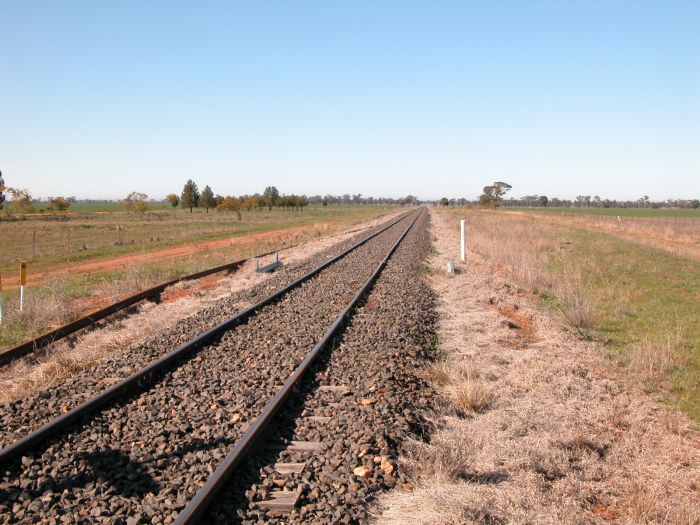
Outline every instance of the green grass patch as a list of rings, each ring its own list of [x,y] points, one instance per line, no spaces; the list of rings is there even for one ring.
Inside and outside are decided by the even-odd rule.
[[[653,366],[669,366],[663,371],[661,382],[668,402],[677,406],[700,421],[700,323],[697,316],[700,311],[700,263],[692,259],[675,256],[663,251],[641,246],[606,234],[580,230],[566,229],[564,235],[567,243],[562,243],[562,229],[552,237],[562,245],[558,252],[549,254],[550,270],[564,278],[568,275],[580,275],[584,289],[595,304],[598,336],[604,341],[609,356],[624,365],[641,367],[653,374]],[[659,363],[666,349],[671,349],[674,358]],[[544,300],[552,305],[557,299],[550,294]]]

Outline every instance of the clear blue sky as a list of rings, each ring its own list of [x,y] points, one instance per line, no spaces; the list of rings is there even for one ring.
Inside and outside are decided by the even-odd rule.
[[[423,1],[213,2],[121,1],[117,2],[0,0],[0,167],[8,185],[29,188],[34,196],[63,195],[116,199],[135,189],[156,197],[180,191],[187,177],[222,194],[253,193],[272,183],[283,192],[388,195],[477,197],[484,185],[498,179],[512,183],[514,195],[542,194],[572,197],[580,193],[616,198],[700,197],[700,1]]]

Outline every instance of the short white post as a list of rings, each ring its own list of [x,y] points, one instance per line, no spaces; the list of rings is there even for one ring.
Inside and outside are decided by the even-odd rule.
[[[25,291],[26,277],[26,261],[20,261],[20,313],[23,313],[23,308]]]
[[[461,259],[463,263],[465,260],[465,221],[463,218],[460,222],[461,230]]]

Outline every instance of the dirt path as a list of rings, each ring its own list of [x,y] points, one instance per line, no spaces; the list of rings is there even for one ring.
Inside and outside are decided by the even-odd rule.
[[[142,253],[122,256],[79,263],[75,263],[44,272],[28,273],[28,286],[35,286],[43,283],[49,278],[68,274],[72,275],[119,270],[156,261],[170,260],[176,258],[190,255],[208,250],[232,247],[245,244],[260,243],[271,240],[278,241],[289,238],[293,238],[298,233],[314,228],[314,224],[305,226],[297,226],[266,232],[242,235],[222,239],[191,243],[179,246],[154,250]],[[19,287],[18,277],[3,277],[3,288],[12,289]]]
[[[430,443],[417,443],[406,448],[401,465],[410,476],[413,490],[391,492],[376,511],[378,525],[521,524],[650,524],[697,525],[700,521],[700,433],[689,417],[660,405],[603,362],[592,343],[585,343],[568,333],[550,312],[539,307],[535,297],[495,273],[489,262],[470,251],[468,264],[458,263],[458,274],[447,276],[446,268],[450,255],[459,260],[459,224],[446,213],[431,210],[432,232],[436,254],[432,260],[430,282],[438,296],[440,350],[448,355],[446,363],[430,374],[453,405],[439,418]]]

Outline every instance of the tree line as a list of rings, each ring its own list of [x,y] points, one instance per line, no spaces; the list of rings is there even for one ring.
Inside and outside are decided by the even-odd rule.
[[[170,193],[164,200],[174,208],[180,207],[192,211],[196,208],[204,208],[207,213],[210,209],[237,212],[240,218],[241,210],[281,209],[288,210],[302,210],[310,204],[323,205],[395,205],[418,204],[419,200],[411,195],[397,199],[393,198],[366,196],[361,194],[325,195],[312,195],[283,194],[274,186],[269,186],[261,193],[236,196],[215,194],[208,184],[200,191],[198,186],[191,178],[185,184],[180,194]],[[48,197],[47,201],[35,200],[27,190],[6,186],[0,171],[0,210],[4,209],[9,213],[35,213],[35,204],[47,204],[38,211],[53,211],[64,212],[78,200],[74,197]],[[152,199],[143,192],[133,191],[119,201],[126,211],[145,214],[151,205],[162,201]],[[108,203],[116,201],[88,199],[80,202]],[[12,197],[7,207],[6,196]]]
[[[266,208],[270,211],[274,208],[289,210],[302,210],[310,204],[317,204],[325,206],[336,204],[365,205],[418,204],[419,200],[415,197],[410,195],[398,199],[367,196],[360,194],[327,195],[323,196],[317,195],[310,196],[293,194],[281,194],[275,186],[269,186],[261,193],[237,196],[214,194],[212,190],[208,185],[200,192],[196,183],[190,179],[185,184],[182,191],[179,195],[172,193],[165,197],[174,209],[179,206],[188,209],[192,212],[194,208],[214,209],[224,211],[234,211],[260,209]]]
[[[574,199],[565,199],[543,195],[528,195],[518,198],[505,198],[505,194],[513,187],[509,184],[500,181],[484,187],[481,195],[475,201],[464,198],[452,198],[442,197],[436,204],[447,206],[481,205],[487,207],[525,207],[580,208],[649,208],[654,209],[663,208],[700,209],[700,199],[670,199],[659,201],[650,200],[649,196],[645,195],[638,199],[628,200],[619,200],[603,198],[599,196],[579,195]]]
[[[220,211],[235,211],[240,213],[241,208],[247,210],[268,208],[270,210],[274,207],[297,210],[306,207],[309,203],[309,199],[304,195],[291,194],[287,195],[280,194],[279,190],[273,186],[268,186],[262,194],[236,196],[215,194],[208,184],[200,191],[196,183],[191,179],[186,182],[180,195],[172,193],[166,196],[166,200],[174,208],[179,206],[192,212],[194,208],[204,208],[208,214],[210,209],[216,209]]]

